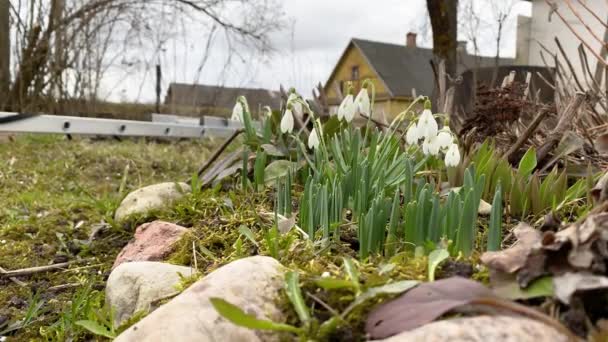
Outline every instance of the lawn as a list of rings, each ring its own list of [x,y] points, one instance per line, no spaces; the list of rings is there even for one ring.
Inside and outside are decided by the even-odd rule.
[[[17,321],[29,318],[10,340],[19,341],[38,339],[62,340],[70,336],[86,336],[80,334],[82,330],[72,322],[88,312],[86,306],[97,307],[103,305],[103,286],[116,255],[132,235],[131,226],[115,226],[112,221],[113,211],[128,192],[143,186],[156,183],[189,179],[209,153],[210,140],[196,141],[161,142],[138,139],[118,141],[110,139],[102,140],[79,138],[69,140],[62,136],[40,135],[36,136],[20,135],[11,142],[0,142],[0,266],[5,270],[13,270],[61,262],[78,261],[63,270],[40,273],[14,281],[0,277],[0,331]],[[99,232],[94,238],[90,235],[95,231]]]

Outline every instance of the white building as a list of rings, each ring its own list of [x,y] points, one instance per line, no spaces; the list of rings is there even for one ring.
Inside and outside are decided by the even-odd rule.
[[[559,52],[555,39],[557,37],[569,58],[579,77],[583,77],[583,70],[581,66],[578,49],[580,41],[568,27],[568,25],[599,54],[603,46],[589,31],[577,16],[591,29],[600,40],[605,41],[605,27],[591,12],[595,13],[605,24],[608,20],[608,3],[604,0],[552,0],[557,6],[559,13],[563,16],[567,23],[566,25],[556,13],[552,12],[551,6],[544,0],[525,0],[532,2],[532,17],[522,16],[518,17],[516,60],[518,64],[545,66],[540,53],[543,51],[545,60],[550,66],[554,66],[552,56],[544,51],[543,46],[560,57],[561,64],[565,64]],[[585,49],[591,72],[595,70],[597,60],[588,49]],[[570,9],[568,3],[573,7]]]

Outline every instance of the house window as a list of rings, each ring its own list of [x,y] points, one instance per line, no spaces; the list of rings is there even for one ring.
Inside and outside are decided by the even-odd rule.
[[[359,78],[359,66],[353,66],[351,69],[351,80],[358,80]]]

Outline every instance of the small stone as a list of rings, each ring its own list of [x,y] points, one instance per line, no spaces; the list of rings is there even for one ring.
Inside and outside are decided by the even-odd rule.
[[[503,316],[475,316],[477,317],[459,318],[439,321],[427,324],[419,328],[396,335],[376,342],[412,342],[416,341],[435,342],[483,342],[487,341],[504,342],[565,342],[569,339],[553,328],[537,321],[527,318]]]
[[[193,276],[193,270],[189,267],[168,264],[156,262],[133,262],[122,264],[112,271],[108,279],[106,287],[106,301],[114,310],[115,325],[117,326],[129,318],[138,311],[149,311],[153,309],[153,304],[166,297],[177,293],[176,285],[180,283],[180,274],[185,277]]]
[[[184,194],[191,192],[191,187],[187,184],[182,182],[178,183],[171,182],[167,182],[148,186],[141,188],[130,193],[125,197],[118,208],[115,213],[115,221],[120,222],[134,214],[144,214],[152,210],[165,208],[175,201],[183,197]]]
[[[239,307],[244,311],[261,319],[283,322],[286,318],[276,304],[281,289],[284,285],[283,268],[275,259],[264,256],[255,256],[237,260],[216,270],[194,284],[178,296],[126,330],[113,341],[118,342],[155,341],[205,342],[218,341],[243,342],[274,341],[278,340],[276,334],[239,327],[221,317],[213,307],[209,299],[214,297],[221,298]]]
[[[489,216],[491,213],[492,207],[493,206],[482,199],[480,202],[478,209],[478,214],[484,216]]]
[[[187,228],[163,221],[153,221],[155,222],[146,223],[138,227],[134,235],[134,239],[129,242],[122,250],[117,257],[113,266],[115,268],[122,263],[136,261],[163,261],[174,250],[175,244],[188,230]]]

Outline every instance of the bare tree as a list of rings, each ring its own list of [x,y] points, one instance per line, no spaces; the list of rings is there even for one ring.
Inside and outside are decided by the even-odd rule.
[[[10,7],[9,0],[0,0],[0,110],[3,106],[3,103],[7,96],[10,84],[10,23],[9,25],[10,17]]]
[[[453,76],[457,73],[457,35],[458,27],[457,23],[458,15],[458,0],[427,0],[427,9],[429,14],[433,35],[433,51],[435,56],[445,61],[446,73]]]
[[[14,110],[37,109],[40,103],[55,102],[64,98],[94,98],[98,96],[99,85],[105,74],[110,68],[125,68],[125,75],[133,72],[132,66],[143,62],[143,80],[153,74],[160,55],[169,40],[180,40],[185,30],[197,24],[219,28],[234,55],[238,57],[240,51],[255,51],[266,53],[272,51],[269,36],[272,32],[281,28],[283,14],[277,0],[41,0],[25,1],[8,1],[14,9],[13,20],[17,24],[13,46],[16,61],[14,78],[9,91],[9,106]]]
[[[499,66],[501,42],[503,37],[503,30],[504,30],[506,21],[510,18],[513,7],[515,4],[514,0],[504,0],[499,1],[490,1],[494,18],[496,24],[495,49],[495,58],[494,71],[493,75],[492,84],[495,84]]]

